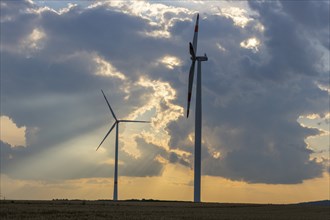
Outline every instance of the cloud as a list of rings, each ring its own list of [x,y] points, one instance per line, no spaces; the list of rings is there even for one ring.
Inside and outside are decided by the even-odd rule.
[[[24,127],[17,127],[16,125],[9,117],[5,116],[1,116],[0,119],[1,136],[0,137],[1,141],[5,142],[9,144],[13,147],[18,146],[26,146],[26,128]]]
[[[207,30],[201,33],[212,43],[212,36],[218,36],[218,29],[229,34],[238,33],[230,38],[223,34],[219,35],[222,47],[226,48],[226,53],[220,50],[216,51],[211,48],[200,40],[201,48],[208,53],[209,61],[203,65],[203,141],[204,145],[203,154],[203,166],[204,174],[224,177],[235,180],[241,180],[254,183],[280,183],[289,184],[300,183],[304,180],[321,176],[324,169],[323,164],[309,158],[313,151],[309,150],[304,140],[308,137],[321,133],[318,129],[304,128],[296,121],[303,114],[329,111],[329,106],[328,94],[318,88],[314,81],[329,79],[327,75],[316,67],[315,63],[319,63],[323,53],[318,47],[313,47],[312,41],[322,45],[321,38],[310,36],[311,31],[303,26],[298,26],[282,8],[281,2],[270,2],[264,3],[250,2],[250,6],[259,14],[242,30],[237,30],[222,18],[209,16],[200,26]],[[193,141],[181,137],[188,137],[190,133],[194,131],[192,127],[185,125],[181,119],[170,125],[171,144],[192,153]],[[242,51],[239,47],[241,39],[246,39],[248,35],[258,37],[262,45],[257,51],[249,52]],[[253,26],[260,22],[265,29],[261,32]],[[326,28],[328,24],[322,22],[321,29]],[[220,151],[220,155],[217,159],[213,155]],[[213,32],[207,31],[214,24]],[[300,10],[297,3],[296,10]],[[310,8],[312,14],[316,13]]]
[[[159,3],[155,3],[146,1],[124,1],[126,2],[118,1],[108,1],[103,4],[109,6],[115,10],[127,14],[139,17],[145,19],[148,23],[154,29],[151,31],[145,31],[144,34],[151,37],[158,38],[171,38],[171,33],[169,30],[173,24],[179,20],[186,20],[188,19],[183,17],[188,13],[190,13],[190,11],[184,8],[180,7],[176,7],[169,5]],[[95,5],[99,5],[98,3]]]
[[[166,66],[166,67],[170,69],[174,69],[174,67],[179,66],[181,65],[181,61],[177,58],[178,57],[172,56],[167,55],[165,56],[159,60],[159,62]]]
[[[241,42],[240,45],[242,47],[248,49],[250,49],[256,52],[258,51],[258,46],[260,45],[260,41],[256,38],[250,38],[248,39],[247,39]]]
[[[192,117],[187,119],[183,116],[187,93],[187,72],[190,66],[188,42],[192,40],[195,13],[192,9],[151,2],[121,2],[99,3],[87,8],[71,5],[60,11],[22,1],[14,5],[7,1],[2,5],[1,22],[1,98],[2,114],[11,117],[18,127],[26,127],[27,148],[12,148],[2,141],[1,146],[4,157],[1,172],[16,178],[50,178],[67,179],[111,176],[113,152],[112,142],[100,152],[95,153],[95,148],[112,120],[99,89],[104,90],[118,118],[152,120],[150,127],[131,128],[123,126],[121,132],[125,137],[120,144],[121,175],[132,176],[162,176],[164,165],[170,163],[193,167],[194,117],[195,93],[192,100]],[[279,183],[292,184],[320,176],[324,170],[323,163],[309,158],[313,153],[304,142],[306,138],[320,133],[319,129],[304,127],[296,120],[302,115],[323,114],[329,112],[329,95],[325,88],[329,79],[326,60],[328,55],[329,23],[327,19],[320,19],[316,10],[321,9],[321,15],[329,15],[327,2],[308,3],[262,2],[251,1],[248,9],[223,10],[226,14],[212,10],[201,13],[198,53],[208,53],[209,60],[203,64],[203,174],[256,183]],[[241,16],[245,23],[238,26]],[[301,18],[303,14],[311,19]]]
[[[108,62],[100,57],[96,55],[94,58],[94,60],[98,66],[97,72],[94,74],[104,76],[110,76],[121,79],[121,80],[125,80],[126,78],[124,74],[119,72]]]
[[[226,8],[219,8],[220,14],[227,18],[231,18],[234,22],[234,24],[243,28],[252,20],[247,14],[246,10],[236,7],[230,7]]]

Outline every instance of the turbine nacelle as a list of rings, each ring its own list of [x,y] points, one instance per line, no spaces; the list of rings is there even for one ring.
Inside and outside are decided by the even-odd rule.
[[[204,56],[200,56],[196,57],[196,60],[199,61],[207,61],[208,59],[207,55],[205,53]]]

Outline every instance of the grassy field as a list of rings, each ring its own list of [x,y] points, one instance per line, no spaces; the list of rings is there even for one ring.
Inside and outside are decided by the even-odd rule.
[[[13,219],[29,219],[38,220],[59,219],[63,220],[70,219],[86,219],[90,220],[97,219],[153,219],[157,220],[166,219],[185,219],[189,220],[194,219],[242,219],[246,220],[251,219],[301,219],[326,220],[330,219],[330,206],[300,205],[274,205],[252,204],[235,204],[205,203],[195,204],[191,202],[167,202],[145,201],[121,201],[117,202],[107,201],[82,201],[78,200],[62,201],[13,201],[8,200],[0,202],[0,220]]]

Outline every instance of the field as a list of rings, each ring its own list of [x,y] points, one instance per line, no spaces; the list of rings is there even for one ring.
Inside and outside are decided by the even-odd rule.
[[[107,201],[61,200],[53,201],[29,201],[8,200],[4,201],[0,201],[0,220],[13,219],[29,219],[38,220],[59,219],[63,220],[70,219],[86,219],[90,220],[97,219],[153,219],[157,220],[166,219],[184,219],[188,220],[195,219],[252,219],[306,219],[321,220],[330,219],[330,207],[319,205],[279,205],[249,204],[205,203],[196,204],[189,202],[141,201],[121,201],[117,202]]]

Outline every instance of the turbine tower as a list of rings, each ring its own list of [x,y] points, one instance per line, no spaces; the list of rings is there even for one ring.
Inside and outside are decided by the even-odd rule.
[[[198,29],[199,17],[198,13],[197,16],[194,33],[193,39],[193,43],[189,42],[189,49],[192,61],[189,74],[188,94],[187,107],[187,119],[189,116],[189,112],[191,97],[193,82],[194,79],[195,63],[197,60],[197,78],[196,99],[195,122],[195,143],[194,166],[194,202],[200,202],[201,200],[200,194],[201,190],[201,151],[202,129],[202,113],[201,80],[201,62],[209,60],[206,54],[203,56],[196,56],[197,50]]]
[[[118,200],[118,137],[119,123],[124,122],[146,123],[150,123],[149,121],[145,121],[129,120],[118,120],[113,111],[102,89],[101,91],[102,93],[110,110],[111,113],[115,120],[114,124],[111,127],[99,145],[96,150],[97,151],[102,144],[111,132],[116,125],[116,131],[115,150],[115,160],[114,179],[114,185],[113,200],[116,201]]]

